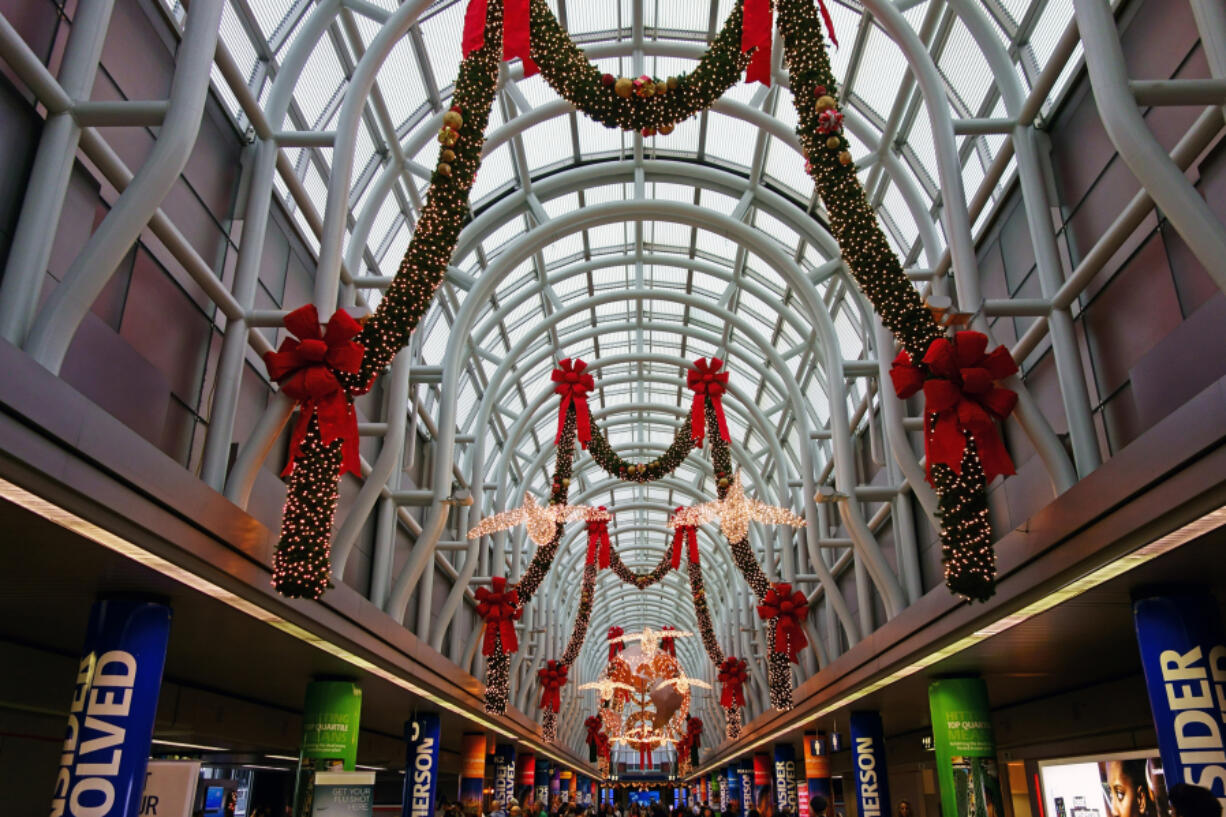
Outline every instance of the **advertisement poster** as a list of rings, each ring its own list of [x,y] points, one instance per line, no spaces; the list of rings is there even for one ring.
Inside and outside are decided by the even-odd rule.
[[[346,681],[316,681],[308,684],[304,706],[302,752],[303,758],[315,761],[312,768],[325,771],[353,771],[356,762],[362,695],[361,688],[356,684]]]
[[[534,776],[534,800],[539,803],[545,804],[549,802],[551,772],[550,760],[544,756],[536,758]]]
[[[1004,817],[1003,803],[985,683],[979,678],[954,678],[931,681],[929,688],[929,700],[936,754],[943,817]]]
[[[882,719],[877,711],[852,711],[850,718],[851,745],[853,756],[853,776],[856,787],[859,817],[890,817],[892,815]]]
[[[515,747],[511,744],[499,743],[496,747],[492,756],[493,778],[493,791],[492,798],[505,806],[515,797]]]
[[[473,815],[482,813],[482,798],[484,781],[486,748],[485,733],[464,733],[462,737],[461,760],[461,768],[459,784],[459,797],[463,810],[468,814]]]
[[[535,754],[531,751],[520,750],[517,755],[516,766],[517,770],[516,795],[522,805],[534,799],[534,794],[536,759]]]
[[[722,813],[726,812],[728,808],[728,796],[729,798],[727,776],[716,770],[712,776],[712,780],[717,792],[718,811]]]
[[[158,817],[192,817],[201,765],[200,761],[170,761],[152,760],[148,762],[139,816],[154,815]]]
[[[314,793],[312,817],[373,817],[373,791],[375,775],[373,772],[317,772],[314,776]]]
[[[807,783],[803,782],[798,782],[797,789],[798,817],[810,817],[809,800],[809,796]]]
[[[1134,599],[1133,610],[1139,648],[1165,776],[1172,784],[1185,783],[1203,786],[1226,803],[1226,754],[1224,748],[1226,713],[1221,712],[1226,698],[1226,646],[1215,597],[1206,590],[1189,588]]]
[[[171,621],[171,609],[163,604],[131,600],[100,600],[93,605],[74,687],[60,763],[52,795],[51,813],[72,817],[123,817],[139,813]]]
[[[754,771],[751,759],[744,759],[738,762],[737,772],[740,779],[741,809],[747,816],[754,807]]]
[[[772,762],[770,754],[763,752],[753,754],[754,806],[761,814],[773,807],[774,796],[771,769]]]
[[[1170,817],[1166,783],[1161,759],[1156,752],[1134,752],[1121,754],[1060,761],[1042,761],[1039,765],[1044,810],[1051,817]]]
[[[834,800],[831,785],[830,760],[825,751],[824,735],[816,731],[804,732],[804,756],[806,797],[810,813],[815,817],[834,817]],[[820,813],[814,813],[824,800],[825,806]]]
[[[727,809],[735,812],[739,812],[743,810],[743,798],[741,786],[741,780],[739,768],[735,765],[726,766],[725,772],[727,791]]]
[[[402,798],[402,817],[433,817],[435,809],[439,763],[440,720],[437,713],[421,713],[404,724],[407,748],[405,777]]]
[[[795,748],[791,743],[774,745],[775,802],[776,810],[796,813],[798,807],[796,790],[797,776],[795,757]]]

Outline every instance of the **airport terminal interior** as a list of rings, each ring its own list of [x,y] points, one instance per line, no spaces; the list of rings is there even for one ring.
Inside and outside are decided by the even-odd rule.
[[[1226,801],[1226,7],[1223,0],[0,0],[0,817],[1217,817]]]

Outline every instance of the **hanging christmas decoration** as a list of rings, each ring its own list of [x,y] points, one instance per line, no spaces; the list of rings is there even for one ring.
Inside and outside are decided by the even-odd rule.
[[[718,518],[720,522],[721,530],[730,542],[746,539],[750,520],[770,525],[788,525],[799,529],[806,525],[804,518],[785,508],[771,505],[745,495],[739,468],[731,486],[723,498],[713,502],[677,509],[669,521],[669,527],[678,530],[704,524]]]
[[[694,391],[692,410],[690,417],[692,438],[696,447],[701,446],[705,436],[706,405],[710,405],[715,417],[719,438],[724,441],[731,440],[722,406],[722,397],[726,390],[730,374],[719,370],[723,367],[723,361],[716,357],[696,359],[692,369],[687,372],[687,386]]]
[[[611,557],[611,545],[608,529],[609,515],[604,505],[589,511],[586,517],[587,525],[587,564],[595,563],[600,570],[610,567]]]
[[[560,691],[567,681],[568,667],[564,664],[551,658],[538,672],[538,679],[541,685],[542,692],[538,708],[544,710],[548,709],[555,713],[561,710]]]
[[[570,506],[563,504],[540,505],[531,494],[525,492],[523,504],[519,507],[484,519],[468,531],[468,539],[474,539],[523,524],[530,539],[538,545],[544,545],[552,539],[557,526],[573,520],[598,520],[601,515],[600,509],[583,506]]]
[[[591,438],[591,418],[587,398],[587,394],[594,389],[594,378],[584,371],[587,365],[582,359],[565,358],[560,361],[558,367],[553,370],[551,377],[555,385],[555,392],[561,396],[559,409],[558,430],[555,444],[561,440],[563,428],[568,412],[573,410],[576,418],[577,439],[585,450]]]
[[[611,662],[626,646],[623,639],[624,632],[623,628],[616,626],[611,626],[608,631],[607,635],[608,645],[608,658]]]
[[[585,742],[589,748],[589,762],[596,762],[598,758],[599,740],[603,735],[603,720],[598,716],[590,716],[583,721],[586,732]]]
[[[477,603],[476,612],[484,622],[483,655],[490,656],[499,651],[512,654],[518,650],[518,643],[513,623],[521,618],[523,611],[519,605],[518,592],[514,589],[506,589],[506,577],[493,577],[491,580],[492,588],[479,587],[474,593]]]
[[[660,649],[675,658],[676,656],[676,635],[673,633],[679,633],[678,629],[670,625],[664,625],[660,631]]]

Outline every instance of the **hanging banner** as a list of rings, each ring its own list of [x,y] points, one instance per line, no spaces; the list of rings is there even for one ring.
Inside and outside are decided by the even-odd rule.
[[[407,747],[406,772],[403,786],[402,817],[433,817],[435,808],[439,762],[440,719],[438,713],[420,713],[404,724]]]
[[[132,600],[99,600],[93,605],[77,674],[50,812],[65,817],[128,817],[139,813],[172,615],[169,606],[153,602]]]
[[[303,721],[302,758],[315,761],[312,768],[329,771],[353,771],[356,763],[362,695],[361,689],[357,684],[347,681],[315,681],[307,685]]]
[[[726,776],[717,769],[712,772],[711,778],[713,795],[717,804],[717,809],[721,814],[727,810],[728,797],[727,782]]]
[[[515,745],[499,743],[496,747],[492,757],[493,773],[493,799],[499,801],[505,809],[509,809],[509,801],[515,797]]]
[[[765,812],[768,806],[772,806],[773,800],[773,789],[771,771],[771,756],[763,751],[753,755],[754,807],[761,813]]]
[[[550,759],[543,757],[536,758],[534,776],[534,790],[533,799],[539,804],[548,806],[550,791],[551,768]]]
[[[1160,595],[1149,595],[1133,600],[1134,621],[1167,787],[1186,782],[1207,788],[1226,805],[1226,712],[1226,643],[1215,598],[1209,591],[1198,588],[1177,588]]]
[[[809,796],[807,782],[803,781],[798,781],[797,787],[798,817],[810,817]]]
[[[516,777],[516,796],[522,806],[534,798],[534,786],[536,762],[536,756],[532,751],[520,750],[517,755],[516,766],[517,770]]]
[[[147,766],[139,816],[143,817],[147,815],[159,817],[192,817],[201,765],[200,761],[172,761],[150,760]]]
[[[373,817],[373,791],[375,776],[374,772],[316,772],[314,776],[314,792],[312,817]]]
[[[811,817],[833,817],[833,802],[829,756],[825,750],[824,734],[817,731],[804,732],[804,747],[805,783],[806,797]]]
[[[892,817],[882,720],[877,711],[852,711],[850,718],[850,730],[853,764],[859,808],[858,817]]]
[[[725,768],[727,800],[725,806],[725,810],[730,810],[734,812],[741,812],[743,807],[743,798],[741,786],[741,778],[739,768],[734,764]]]
[[[796,772],[795,749],[791,743],[775,744],[774,751],[775,806],[777,811],[788,811],[795,814],[798,807],[796,791],[797,776]]]
[[[699,802],[703,805],[709,805],[709,783],[707,777],[701,777],[699,781],[700,790],[699,795]]]
[[[739,761],[737,767],[737,772],[739,780],[742,813],[747,815],[754,807],[754,773],[751,759],[746,758]]]
[[[567,784],[568,802],[575,803],[577,799],[578,780],[577,775],[573,772],[566,772],[562,774],[567,780]]]
[[[929,701],[937,761],[943,817],[986,817],[1003,814],[1003,802],[995,757],[995,749],[985,683],[979,678],[954,678],[931,681],[929,688]]]
[[[549,785],[551,796],[558,796],[561,792],[562,771],[560,767],[556,767],[552,769],[552,773]]]
[[[459,784],[459,797],[463,810],[469,814],[482,814],[482,798],[485,772],[486,740],[484,733],[464,733],[462,737],[461,756],[461,768]]]

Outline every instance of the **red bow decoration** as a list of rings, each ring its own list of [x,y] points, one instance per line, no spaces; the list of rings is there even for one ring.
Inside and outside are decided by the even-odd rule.
[[[593,715],[585,719],[584,725],[587,731],[586,743],[589,745],[595,745],[603,727],[603,722],[600,717]]]
[[[530,45],[529,0],[503,0],[503,60],[510,60],[518,57],[523,60],[525,79],[537,73],[539,68],[530,56]],[[467,58],[473,51],[484,48],[488,0],[470,0],[466,10],[462,36],[462,55]]]
[[[675,658],[676,656],[676,638],[669,632],[676,632],[678,629],[670,625],[664,625],[661,629],[660,650],[667,653]]]
[[[611,555],[611,545],[608,530],[608,519],[601,519],[590,519],[586,522],[587,527],[588,545],[586,564],[590,565],[595,562],[599,570],[610,567]],[[606,511],[605,506],[599,506],[600,511]]]
[[[289,460],[281,476],[292,473],[295,459],[302,454],[302,444],[313,416],[317,418],[322,442],[327,446],[339,438],[342,442],[341,474],[349,472],[361,477],[357,416],[351,400],[338,378],[337,373],[353,374],[359,371],[365,348],[352,339],[361,332],[361,325],[343,310],[336,310],[322,332],[315,306],[308,304],[284,316],[284,325],[295,337],[285,338],[277,350],[265,352],[264,359],[270,378],[278,383],[282,392],[300,404],[299,416],[291,435]]]
[[[689,562],[696,565],[699,561],[699,556],[696,525],[679,525],[675,530],[671,548],[671,569],[680,569],[681,555],[684,544],[688,543]]]
[[[596,744],[597,756],[603,758],[609,758],[611,750],[611,743],[607,734],[601,732],[596,735]]]
[[[791,662],[796,663],[798,654],[808,643],[803,627],[808,614],[807,599],[801,591],[793,591],[790,583],[778,583],[773,585],[757,607],[758,616],[765,620],[776,619],[776,625],[773,647],[773,652],[787,654]]]
[[[745,705],[743,687],[747,680],[747,662],[743,659],[739,659],[733,656],[727,656],[719,667],[717,679],[722,684],[720,705],[725,708],[734,707],[741,707]]]
[[[997,385],[997,381],[1018,372],[1017,364],[1003,345],[987,353],[987,335],[973,331],[960,331],[951,339],[942,337],[933,341],[924,356],[921,367],[913,364],[905,349],[893,361],[891,377],[897,395],[903,400],[923,390],[925,401],[925,452],[929,482],[933,464],[946,465],[959,475],[968,440],[973,440],[983,468],[985,483],[989,483],[998,475],[1015,474],[1014,465],[1005,447],[995,420],[1004,420],[1012,411],[1017,401],[1017,393]]]
[[[610,661],[620,652],[626,649],[624,641],[613,641],[624,635],[624,631],[621,627],[613,626],[608,629],[607,638],[609,640],[608,651],[608,658]]]
[[[543,687],[539,708],[543,710],[550,709],[556,713],[560,711],[560,689],[567,681],[568,669],[567,665],[551,659],[538,672],[538,678]]]
[[[708,358],[700,358],[694,362],[694,368],[687,372],[687,386],[695,392],[692,405],[691,420],[691,433],[696,447],[701,445],[705,435],[705,399],[710,396],[721,439],[731,441],[722,406],[722,396],[725,392],[730,373],[718,371],[723,367],[723,360],[713,356],[708,363]]]
[[[551,373],[551,380],[556,383],[555,392],[561,396],[559,411],[558,427],[555,444],[560,442],[568,407],[573,404],[576,412],[576,432],[582,448],[586,449],[591,437],[590,411],[587,400],[587,393],[594,389],[594,381],[591,375],[584,373],[587,364],[580,359],[565,358],[559,362],[559,366]]]
[[[741,48],[742,52],[748,52],[752,47],[756,49],[746,70],[746,82],[758,81],[767,86],[771,85],[772,39],[773,18],[771,0],[743,0],[743,15]],[[823,0],[818,0],[819,8],[832,43],[838,47],[832,18]]]
[[[692,716],[687,719],[686,726],[686,733],[684,739],[685,745],[690,755],[691,763],[696,762],[697,758],[697,752],[700,745],[700,741],[703,730],[703,724],[701,718]]]
[[[485,622],[484,638],[482,654],[488,656],[495,654],[497,644],[496,639],[500,639],[503,652],[510,654],[518,651],[518,643],[513,622],[521,618],[523,610],[519,605],[518,591],[514,588],[506,590],[506,577],[492,577],[492,590],[480,586],[475,592],[475,597],[478,602],[476,612]]]

